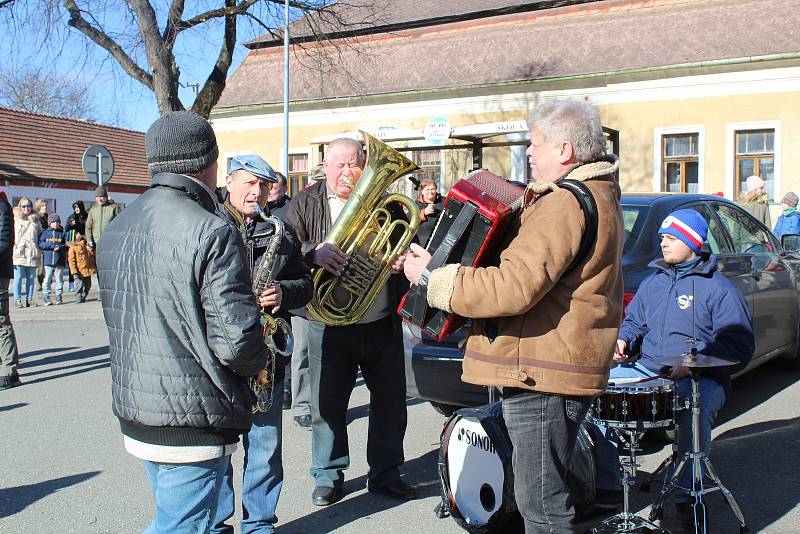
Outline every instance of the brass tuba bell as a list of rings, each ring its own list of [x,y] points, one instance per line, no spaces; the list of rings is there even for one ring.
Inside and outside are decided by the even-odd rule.
[[[337,245],[347,257],[341,272],[337,277],[321,267],[315,268],[313,274],[314,293],[308,307],[314,317],[327,324],[339,326],[354,324],[364,317],[390,276],[391,261],[405,251],[415,235],[420,222],[419,209],[414,201],[405,195],[397,193],[383,196],[388,187],[402,176],[417,169],[417,165],[400,153],[362,130],[367,146],[367,161],[361,177],[327,236],[326,241]],[[406,208],[409,220],[393,218],[387,204],[398,201]],[[402,228],[402,234],[395,236],[397,230]]]

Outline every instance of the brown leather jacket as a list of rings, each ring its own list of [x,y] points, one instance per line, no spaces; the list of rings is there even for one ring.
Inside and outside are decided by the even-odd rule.
[[[429,304],[475,319],[466,345],[462,379],[473,384],[512,387],[573,396],[596,396],[606,389],[614,346],[622,316],[623,290],[621,264],[623,229],[620,204],[620,189],[612,176],[619,164],[615,156],[574,168],[566,177],[584,182],[593,194],[598,208],[597,238],[586,259],[569,271],[565,271],[578,251],[585,224],[584,214],[572,193],[558,189],[539,194],[526,191],[526,204],[514,228],[509,245],[501,254],[499,266],[484,268],[448,266],[431,273],[428,289]]]

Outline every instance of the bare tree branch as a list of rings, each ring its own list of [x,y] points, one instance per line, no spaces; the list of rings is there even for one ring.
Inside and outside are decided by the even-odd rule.
[[[185,4],[184,0],[173,0],[173,1],[168,13],[167,23],[163,35],[163,40],[166,46],[171,49],[179,32],[177,25],[182,18],[184,10]]]
[[[94,42],[109,52],[129,75],[153,91],[153,84],[152,77],[134,62],[132,58],[110,37],[105,33],[89,24],[83,16],[81,11],[73,0],[64,0],[64,5],[70,16],[68,25],[78,30]]]
[[[260,0],[243,0],[241,4],[237,5],[233,1],[232,5],[226,0],[226,7],[207,11],[190,19],[185,21],[181,21],[177,23],[178,31],[182,31],[206,22],[212,19],[240,15],[242,14]]]
[[[194,100],[192,109],[207,117],[222,94],[235,54],[238,37],[247,30],[251,38],[259,32],[262,40],[278,40],[282,35],[284,0],[205,0],[201,3],[176,0],[0,0],[0,18],[10,22],[11,32],[3,37],[22,50],[30,49],[31,41],[40,46],[37,61],[45,55],[53,63],[67,57],[75,48],[66,45],[75,28],[84,39],[83,69],[90,64],[105,71],[108,64],[119,65],[113,72],[126,74],[125,79],[135,80],[154,94],[160,114],[185,108],[179,97],[179,89],[182,85],[180,64],[188,56],[207,65],[210,50],[217,50],[216,59]],[[374,14],[386,8],[384,0],[289,0],[294,25],[306,41],[302,44],[295,42],[295,57],[304,53],[303,61],[313,63],[319,74],[334,70],[357,71],[358,67],[351,54],[342,53],[361,45],[350,31],[373,24]],[[182,35],[193,35],[189,51],[178,41]],[[103,50],[103,59],[90,59],[92,50]],[[327,35],[336,35],[331,41]]]
[[[233,51],[236,43],[237,19],[236,15],[225,16],[225,33],[223,43],[220,50],[217,61],[211,73],[197,96],[191,110],[207,118],[222,92],[233,57]],[[235,0],[225,0],[227,6],[235,5]]]

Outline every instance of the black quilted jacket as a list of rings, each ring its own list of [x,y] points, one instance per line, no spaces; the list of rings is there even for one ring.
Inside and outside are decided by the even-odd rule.
[[[201,185],[184,176],[164,173],[155,176],[151,188],[112,221],[104,232],[98,246],[97,265],[102,305],[109,333],[113,407],[125,435],[144,442],[176,446],[236,443],[238,434],[248,431],[252,421],[251,408],[254,398],[247,385],[247,377],[254,375],[267,363],[256,303],[252,296],[241,238],[235,229],[214,214],[216,202]]]

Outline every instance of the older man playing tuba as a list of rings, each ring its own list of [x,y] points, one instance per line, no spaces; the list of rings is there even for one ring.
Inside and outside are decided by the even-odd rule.
[[[407,420],[405,397],[405,376],[401,324],[399,316],[394,312],[408,285],[401,275],[393,274],[362,319],[348,326],[334,326],[309,317],[308,346],[311,382],[312,434],[312,475],[316,484],[311,497],[314,505],[328,506],[343,497],[344,471],[350,464],[347,437],[347,407],[359,368],[371,395],[367,452],[369,468],[367,488],[370,492],[381,493],[393,498],[408,500],[416,497],[416,490],[401,480],[399,466],[404,462],[403,443]],[[347,259],[339,247],[325,239],[362,175],[365,159],[361,144],[354,139],[338,138],[330,143],[324,162],[325,180],[321,180],[297,194],[292,201],[287,218],[302,241],[306,262],[338,275]],[[397,274],[402,268],[402,258],[393,263],[392,270]]]

